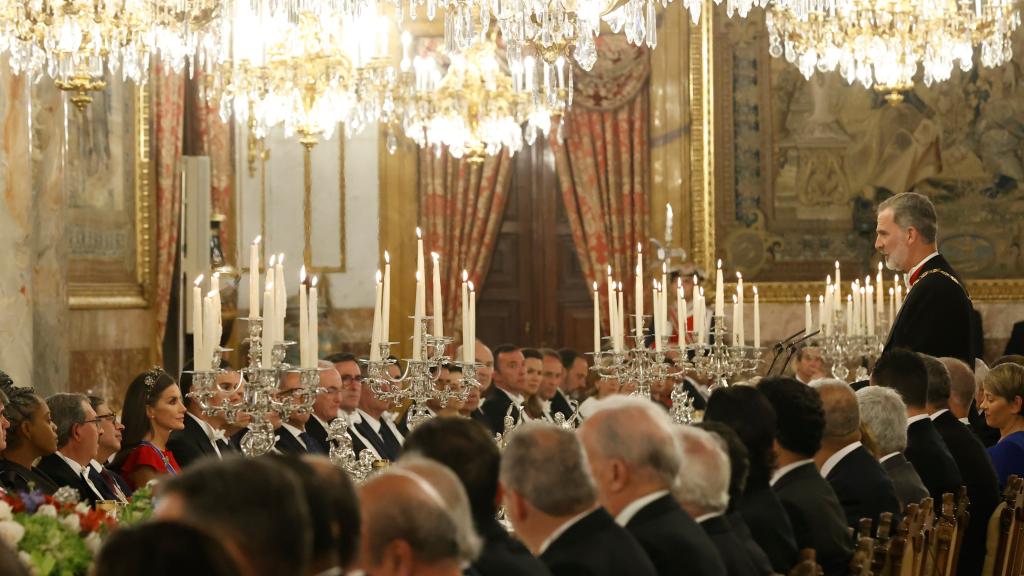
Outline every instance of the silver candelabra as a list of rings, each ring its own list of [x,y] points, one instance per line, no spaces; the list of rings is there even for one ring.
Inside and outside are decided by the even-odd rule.
[[[750,346],[740,343],[733,345],[727,343],[728,330],[724,316],[714,316],[714,343],[702,343],[696,332],[691,332],[695,337],[696,342],[685,346],[689,364],[695,372],[707,378],[711,383],[709,387],[712,391],[717,388],[729,386],[731,380],[741,375],[755,372],[760,365],[765,348]]]
[[[881,352],[884,342],[883,337],[877,333],[873,335],[863,334],[851,334],[846,330],[845,313],[841,308],[837,307],[832,314],[832,326],[811,340],[811,345],[819,347],[822,351],[823,356],[830,365],[831,374],[836,378],[845,382],[849,374],[848,364],[852,362],[858,362],[857,370],[854,376],[855,381],[868,379],[868,371],[864,365],[864,361],[869,364],[874,362]]]

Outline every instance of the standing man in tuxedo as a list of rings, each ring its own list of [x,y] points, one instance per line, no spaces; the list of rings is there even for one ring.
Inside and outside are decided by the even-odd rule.
[[[595,484],[588,470],[586,457],[575,433],[546,422],[528,422],[511,433],[501,462],[500,479],[503,487],[506,515],[518,535],[531,551],[545,563],[554,576],[656,576],[657,572],[641,546],[627,530],[618,525],[605,509],[598,505]]]
[[[514,422],[520,422],[522,415],[523,393],[526,379],[525,358],[521,349],[511,343],[495,347],[495,366],[493,386],[487,390],[481,409],[485,422],[494,434],[505,433],[505,416],[510,413]]]
[[[38,470],[44,473],[59,486],[74,488],[83,500],[93,504],[100,500],[114,500],[115,496],[106,485],[90,464],[96,456],[101,432],[95,412],[84,395],[79,394],[59,393],[47,398],[52,420],[57,428],[57,451],[42,458],[37,466]]]
[[[974,358],[972,339],[972,306],[966,287],[948,262],[937,251],[937,218],[934,206],[926,196],[916,193],[908,192],[895,195],[881,203],[878,208],[875,247],[882,255],[888,269],[905,274],[908,293],[892,326],[885,345],[885,351],[900,347],[937,357],[950,356],[971,363]]]
[[[664,410],[649,400],[616,395],[598,402],[594,413],[580,426],[579,433],[597,489],[598,500],[616,522],[636,538],[654,564],[660,576],[675,575],[685,565],[688,573],[700,575],[726,575],[725,566],[706,533],[679,505],[670,492],[682,463],[681,455],[673,436],[672,424]]]
[[[928,411],[935,427],[957,464],[967,488],[972,522],[968,522],[958,562],[958,574],[978,574],[982,572],[986,552],[987,522],[998,504],[1000,495],[997,475],[987,451],[980,441],[950,410],[951,375],[942,361],[928,356],[922,356],[928,375]]]
[[[182,468],[186,468],[202,457],[212,457],[221,458],[223,453],[232,450],[224,432],[227,423],[223,412],[208,414],[204,412],[198,400],[193,399],[190,394],[193,382],[192,374],[193,366],[191,360],[184,368],[179,379],[181,392],[187,410],[183,430],[173,431],[169,437],[167,447],[174,455],[175,459]],[[218,405],[225,401],[237,401],[239,394],[233,391],[240,381],[240,373],[232,370],[226,362],[221,364],[224,371],[217,375],[218,393],[208,400],[209,405]]]
[[[307,411],[293,411],[285,422],[275,415],[269,419],[275,427],[275,432],[277,436],[276,449],[283,454],[327,454],[326,448],[322,445],[305,430],[306,426],[311,417],[311,413]],[[285,403],[299,403],[293,394],[302,387],[300,376],[298,372],[287,372],[282,377],[278,392],[276,394],[278,401]]]
[[[932,422],[928,406],[928,379],[927,370],[918,353],[898,348],[884,352],[877,362],[871,377],[871,384],[891,388],[898,392],[906,405],[907,421],[907,446],[905,452],[907,458],[917,471],[934,502],[941,502],[943,493],[957,494],[963,482],[959,467]]]
[[[329,450],[328,430],[332,421],[339,416],[341,406],[343,390],[343,380],[333,362],[321,360],[318,364],[322,393],[318,394],[313,406],[313,412],[306,425],[306,431],[317,440],[322,447]],[[351,362],[340,363],[352,370],[361,377],[358,365],[353,357]]]

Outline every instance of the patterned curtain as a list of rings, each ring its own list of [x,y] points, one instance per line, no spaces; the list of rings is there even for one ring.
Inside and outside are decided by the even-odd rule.
[[[236,250],[233,183],[234,173],[232,131],[233,123],[220,121],[219,104],[216,100],[208,102],[198,88],[203,82],[202,71],[196,71],[196,79],[189,82],[194,88],[187,93],[192,100],[190,108],[196,112],[192,119],[195,123],[195,149],[189,152],[193,154],[209,156],[211,168],[211,198],[212,210],[228,218],[219,229],[223,251],[227,260],[233,263]]]
[[[588,286],[595,281],[601,286],[605,285],[607,265],[612,265],[615,278],[623,281],[627,299],[632,300],[632,276],[636,263],[636,245],[647,241],[649,212],[648,182],[649,164],[647,80],[649,73],[649,57],[646,49],[630,46],[622,36],[601,37],[598,44],[599,59],[590,73],[577,70],[573,107],[564,119],[563,142],[552,132],[551,140],[555,155],[559,183],[575,245]],[[603,287],[600,292],[603,299],[607,292]],[[607,324],[607,316],[602,311],[602,318]],[[632,304],[624,306],[632,311]]]
[[[179,179],[179,167],[182,151],[184,116],[184,80],[181,74],[172,73],[161,65],[155,65],[150,77],[153,116],[152,146],[155,180],[157,253],[156,258],[156,285],[154,303],[156,326],[154,347],[158,362],[162,362],[162,351],[168,317],[168,309],[173,285],[175,281],[174,273],[178,247],[181,203]]]
[[[445,323],[457,341],[461,339],[461,271],[466,269],[479,295],[483,285],[502,220],[511,180],[512,160],[504,150],[501,155],[487,158],[483,163],[472,163],[464,159],[454,159],[444,149],[438,154],[432,147],[420,151],[419,183],[421,219],[424,227],[428,274],[431,274],[429,251],[435,251],[442,255],[442,288],[445,307]],[[428,287],[428,313],[432,313],[431,296]],[[427,286],[432,286],[428,279]]]

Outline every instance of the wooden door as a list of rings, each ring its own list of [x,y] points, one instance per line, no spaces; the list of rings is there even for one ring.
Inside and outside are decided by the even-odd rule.
[[[540,139],[531,147],[525,148],[515,156],[510,194],[486,281],[478,301],[478,336],[491,347],[508,342],[531,347],[570,347],[583,351],[592,346],[592,302],[579,263],[558,185],[553,153],[547,140]]]

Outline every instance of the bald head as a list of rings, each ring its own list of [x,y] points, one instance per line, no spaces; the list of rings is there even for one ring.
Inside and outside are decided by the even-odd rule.
[[[319,386],[323,391],[317,395],[313,408],[313,413],[320,419],[328,423],[337,417],[341,404],[342,382],[340,373],[332,362],[322,360],[318,363],[319,373]]]
[[[843,382],[832,379],[824,379],[813,382],[813,386],[820,394],[826,422],[823,439],[841,439],[858,433],[860,421],[859,408],[856,395],[850,386]]]
[[[475,530],[468,498],[462,483],[452,470],[442,464],[417,455],[404,456],[391,470],[397,472],[406,471],[421,478],[433,487],[442,499],[457,528],[461,560],[465,562],[474,562],[481,552],[482,542]]]

